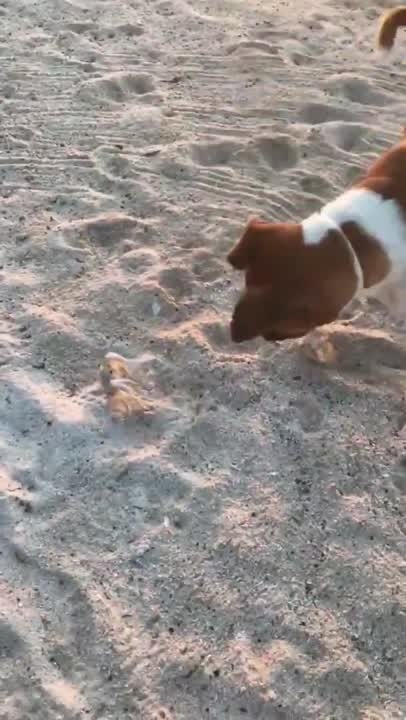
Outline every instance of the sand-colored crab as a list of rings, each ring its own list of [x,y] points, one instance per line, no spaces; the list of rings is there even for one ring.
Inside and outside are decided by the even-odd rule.
[[[144,415],[152,413],[153,409],[152,405],[140,396],[137,385],[132,377],[129,365],[129,361],[117,353],[109,352],[104,357],[99,366],[99,376],[102,387],[107,399],[107,405],[112,419],[119,422],[123,422],[131,417]]]

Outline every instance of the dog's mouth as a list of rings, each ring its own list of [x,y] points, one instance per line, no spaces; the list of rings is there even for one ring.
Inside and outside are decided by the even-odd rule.
[[[309,332],[308,328],[298,328],[288,331],[276,330],[252,331],[242,327],[232,320],[230,324],[230,328],[231,340],[236,343],[240,343],[252,340],[258,337],[261,337],[265,340],[271,342],[281,342],[285,340],[290,340],[302,338]]]
[[[261,335],[265,340],[269,341],[280,342],[285,340],[289,340],[298,339],[304,337],[310,330],[301,328],[297,329],[288,331],[278,331],[270,330],[264,331]]]
[[[258,336],[258,332],[250,330],[247,328],[242,327],[240,323],[238,323],[233,319],[230,324],[230,328],[231,340],[236,343],[240,343],[245,341],[252,340]]]
[[[300,339],[306,336],[310,332],[310,328],[298,328],[290,331],[274,330],[265,330],[261,332],[251,332],[240,328],[234,323],[230,322],[231,340],[236,343],[240,343],[255,339],[256,337],[260,337],[269,342],[280,342],[288,340]]]

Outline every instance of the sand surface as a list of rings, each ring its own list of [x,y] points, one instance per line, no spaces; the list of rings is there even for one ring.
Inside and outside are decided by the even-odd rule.
[[[382,4],[334,1],[210,0],[0,0],[0,121],[1,233],[0,264],[0,720],[353,720],[398,720],[406,718],[406,471],[402,461],[406,436],[406,335],[375,310],[352,326],[332,328],[338,360],[322,367],[307,361],[296,344],[231,346],[227,326],[241,280],[223,260],[250,214],[273,219],[301,218],[341,191],[373,157],[395,140],[406,121],[406,37],[400,35],[394,55],[383,59],[372,48]],[[111,421],[98,381],[98,365],[108,350],[132,358],[131,373],[141,399],[151,411],[124,424]]]

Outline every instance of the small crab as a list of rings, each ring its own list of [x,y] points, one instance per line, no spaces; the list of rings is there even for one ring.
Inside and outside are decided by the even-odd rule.
[[[326,332],[316,329],[303,338],[301,342],[301,347],[304,354],[309,360],[322,364],[330,364],[336,360],[337,352],[331,340],[328,336]]]
[[[109,352],[104,357],[99,366],[99,374],[102,387],[106,394],[109,394],[112,381],[116,379],[125,379],[130,378],[130,372],[126,359],[117,353]]]
[[[102,387],[107,397],[107,405],[114,421],[124,421],[133,416],[151,414],[152,410],[152,405],[140,397],[138,391],[136,382],[131,378],[130,370],[126,359],[118,354],[110,352],[106,354],[99,366],[99,376]]]

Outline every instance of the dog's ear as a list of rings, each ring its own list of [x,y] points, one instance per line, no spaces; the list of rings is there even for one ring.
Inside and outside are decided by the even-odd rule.
[[[295,273],[302,272],[303,256],[303,240],[301,226],[296,223],[270,223],[252,220],[247,226],[242,238],[231,251],[228,256],[228,260],[234,268],[245,271],[245,286],[268,286],[280,282],[282,278],[291,274],[296,267]]]
[[[248,223],[242,236],[240,239],[229,253],[227,257],[228,262],[237,270],[244,270],[250,266],[255,260],[260,241],[260,228],[266,224],[256,219],[252,219]]]

